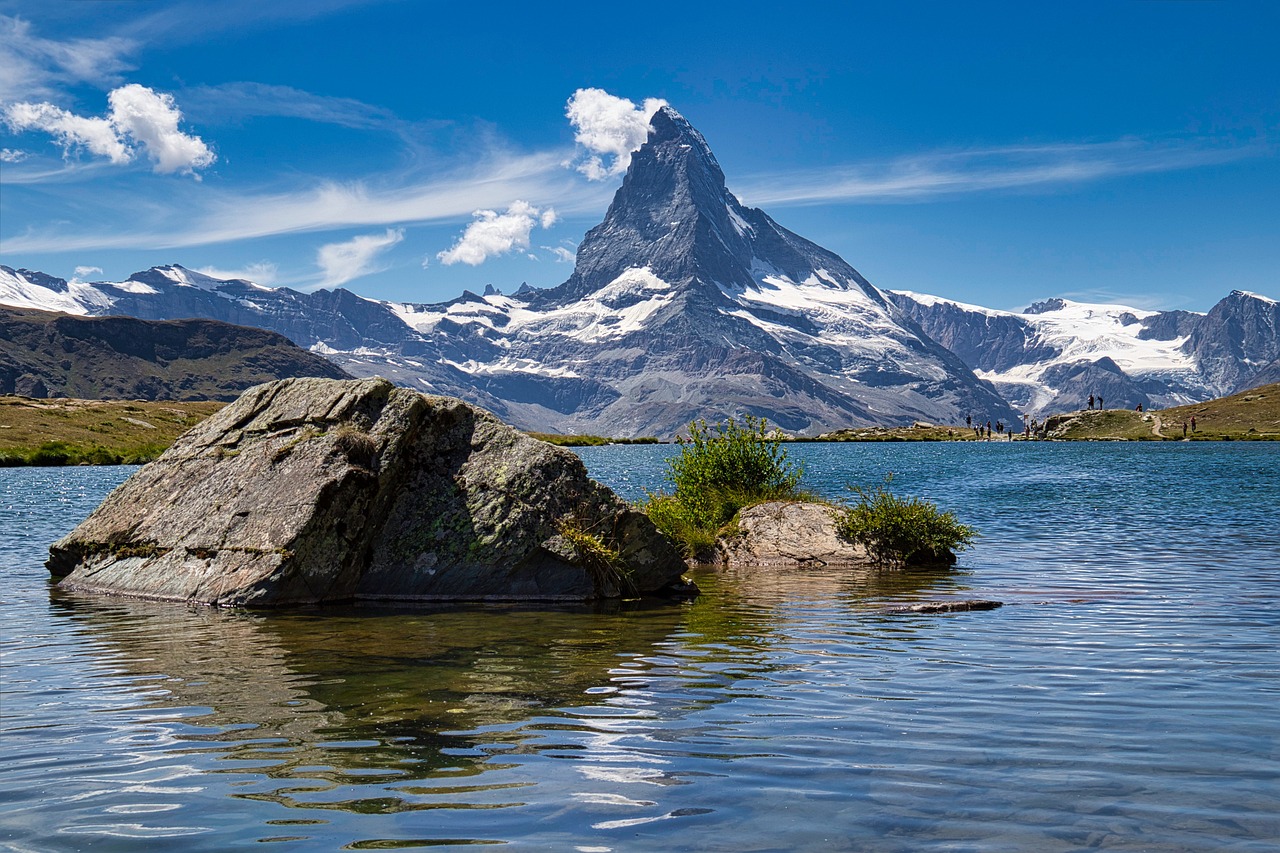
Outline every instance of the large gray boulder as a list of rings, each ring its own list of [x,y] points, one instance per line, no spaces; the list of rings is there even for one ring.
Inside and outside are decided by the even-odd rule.
[[[775,501],[756,505],[740,511],[734,531],[721,537],[717,543],[717,557],[722,564],[729,566],[761,566],[796,567],[834,565],[870,567],[871,561],[865,549],[839,536],[831,507],[825,504],[796,501]]]
[[[183,436],[161,458],[139,470],[68,536],[51,546],[48,567],[67,589],[221,605],[277,606],[346,601],[421,601],[466,600],[578,601],[680,589],[684,564],[672,543],[644,515],[589,478],[576,455],[523,435],[461,400],[424,395],[376,378],[356,381],[293,379],[258,386]]]

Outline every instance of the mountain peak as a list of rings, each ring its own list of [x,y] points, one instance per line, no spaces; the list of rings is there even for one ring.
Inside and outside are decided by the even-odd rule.
[[[662,106],[653,116],[650,121],[650,134],[647,145],[660,145],[664,143],[672,143],[689,146],[701,159],[705,161],[723,176],[719,164],[705,139],[679,112],[668,106]]]
[[[834,254],[782,228],[761,210],[744,207],[727,188],[724,174],[706,139],[676,110],[663,106],[651,117],[649,138],[632,156],[629,167],[603,221],[584,236],[573,275],[564,285],[545,292],[548,302],[566,304],[603,289],[629,271],[643,269],[682,292],[691,289],[713,296],[721,291],[758,290],[771,276],[796,283],[809,281],[833,290],[862,289],[871,301],[883,304],[884,300],[853,268]]]

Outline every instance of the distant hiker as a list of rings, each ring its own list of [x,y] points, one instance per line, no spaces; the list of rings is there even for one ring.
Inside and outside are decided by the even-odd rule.
[[[1095,399],[1094,395],[1090,394],[1088,398],[1088,406],[1089,410],[1093,410]]]
[[[1197,429],[1195,416],[1191,416],[1190,422],[1191,432],[1195,432]]]
[[[1142,413],[1143,411],[1143,405],[1141,402],[1137,404],[1136,409],[1137,413]]]
[[[1099,395],[1098,400],[1098,411],[1102,411],[1104,407],[1103,404],[1103,400]]]
[[[1182,428],[1184,437],[1185,439],[1187,435],[1188,425],[1185,419],[1182,423]]]
[[[972,416],[970,415],[966,415],[966,426],[971,428],[972,424]]]

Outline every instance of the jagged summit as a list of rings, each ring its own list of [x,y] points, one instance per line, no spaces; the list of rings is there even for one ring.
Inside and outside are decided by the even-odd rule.
[[[783,228],[761,210],[745,207],[727,188],[724,173],[704,137],[676,110],[664,106],[653,115],[649,139],[632,157],[630,166],[601,224],[588,232],[579,248],[574,274],[565,284],[546,293],[547,304],[565,304],[602,289],[629,269],[645,269],[681,291],[699,285],[712,289],[737,290],[767,288],[766,277],[779,276],[798,282],[811,278],[820,287],[858,290],[874,302],[885,304],[882,295],[840,257]]]

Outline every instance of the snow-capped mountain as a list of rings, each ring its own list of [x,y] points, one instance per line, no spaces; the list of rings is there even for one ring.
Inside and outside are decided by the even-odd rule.
[[[584,237],[569,281],[548,290],[470,293],[437,305],[371,301],[341,289],[308,293],[210,277],[172,264],[140,272],[123,282],[69,282],[33,271],[0,267],[0,303],[89,315],[126,314],[145,319],[210,318],[277,331],[360,377],[377,374],[425,391],[462,397],[525,429],[627,436],[676,434],[695,418],[759,415],[790,432],[810,435],[853,426],[976,420],[1017,423],[1021,415],[1081,408],[1090,394],[1103,396],[1109,407],[1189,402],[1236,390],[1280,356],[1277,302],[1234,292],[1206,315],[1049,300],[1020,313],[1001,312],[922,295],[880,292],[841,258],[780,226],[762,211],[745,207],[726,188],[723,172],[703,137],[679,113],[664,107],[653,116],[648,141],[637,151],[603,221]]]
[[[1009,420],[1015,413],[954,356],[926,336],[858,272],[838,256],[782,228],[762,211],[743,207],[727,189],[721,168],[702,136],[677,112],[665,107],[653,116],[649,139],[636,154],[603,222],[585,235],[572,277],[560,287],[510,296],[467,297],[445,305],[396,307],[402,318],[428,341],[429,354],[458,373],[431,378],[434,387],[464,396],[475,387],[503,401],[488,404],[516,423],[553,423],[564,428],[622,435],[674,433],[696,417],[712,419],[743,412],[764,416],[790,432],[813,434],[852,425],[962,420],[965,414]]]
[[[791,432],[813,434],[849,426],[962,420],[965,414],[1009,421],[1017,413],[954,355],[923,334],[916,324],[840,257],[784,229],[760,210],[746,208],[727,190],[721,168],[702,136],[679,114],[665,107],[654,116],[649,139],[636,154],[603,222],[585,236],[572,278],[553,290],[464,295],[448,303],[429,305],[379,303],[339,290],[308,294],[236,280],[223,282],[177,266],[153,268],[120,283],[73,284],[24,270],[0,269],[0,300],[85,314],[123,313],[147,319],[199,316],[269,328],[326,355],[355,375],[381,374],[427,391],[456,395],[483,405],[517,426],[567,432],[670,436],[695,419],[754,413]]]
[[[932,337],[953,351],[982,378],[992,382],[1006,399],[1030,415],[1083,408],[1090,395],[1101,396],[1108,407],[1171,406],[1225,395],[1247,387],[1265,366],[1280,356],[1280,302],[1235,290],[1206,314],[1181,311],[1153,312],[1120,305],[1079,303],[1057,298],[1034,304],[1021,313],[997,311],[921,294],[897,292],[888,295]]]

